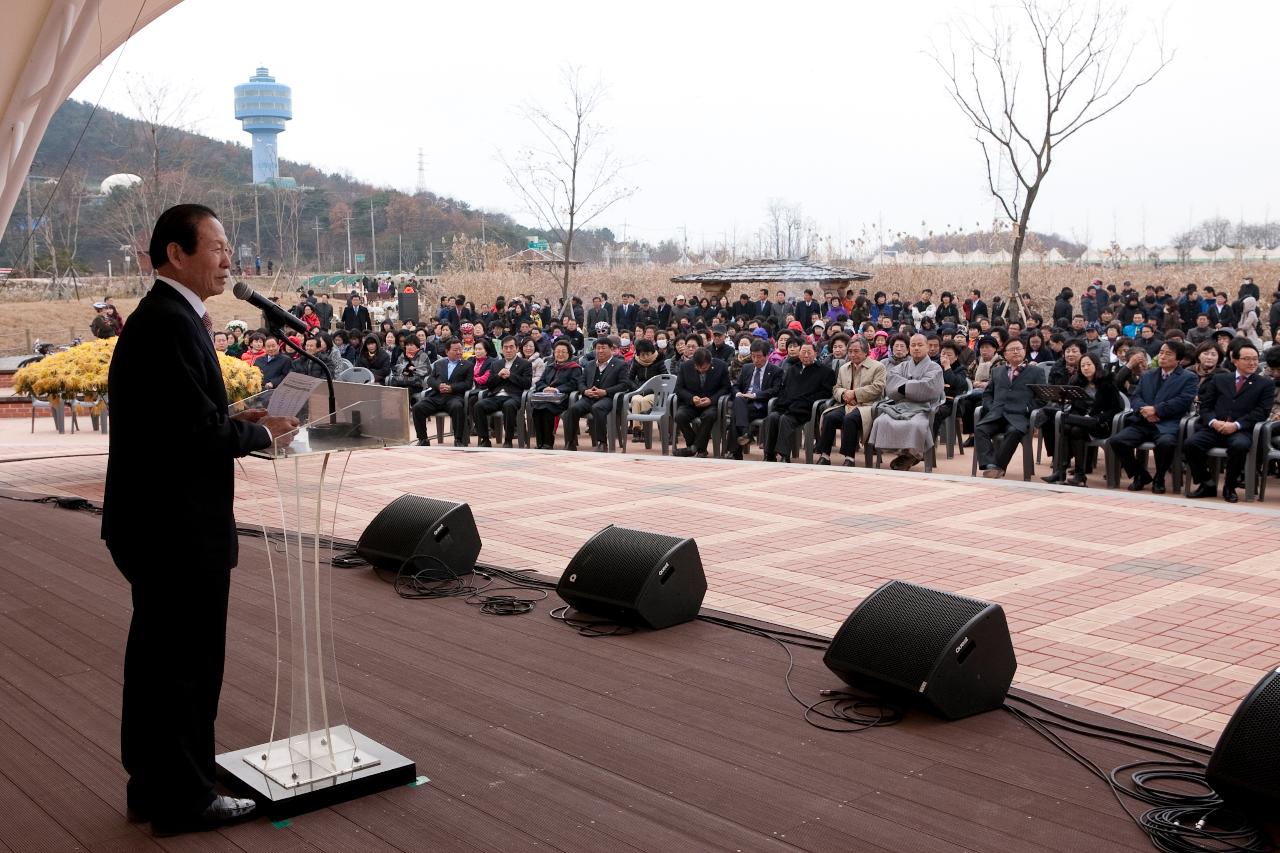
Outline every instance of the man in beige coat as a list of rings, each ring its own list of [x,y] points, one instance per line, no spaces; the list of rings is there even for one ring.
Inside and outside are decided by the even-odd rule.
[[[847,360],[840,368],[832,395],[835,405],[822,414],[820,437],[815,447],[818,465],[830,465],[830,455],[838,428],[841,433],[840,453],[845,457],[844,466],[853,468],[860,437],[869,432],[872,422],[874,404],[883,397],[886,379],[886,369],[883,363],[868,358],[865,340],[856,336],[848,343]]]

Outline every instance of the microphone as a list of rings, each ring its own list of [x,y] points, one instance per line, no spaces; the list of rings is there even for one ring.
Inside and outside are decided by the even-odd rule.
[[[290,313],[274,302],[260,294],[248,285],[242,281],[237,281],[233,288],[233,295],[237,298],[248,302],[258,308],[266,317],[270,325],[278,327],[287,326],[304,335],[308,332],[306,324],[299,318]]]

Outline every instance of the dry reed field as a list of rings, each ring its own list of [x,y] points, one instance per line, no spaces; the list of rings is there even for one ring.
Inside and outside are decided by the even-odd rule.
[[[1041,311],[1049,313],[1055,295],[1064,287],[1071,287],[1078,296],[1094,277],[1117,285],[1127,280],[1139,287],[1158,284],[1174,292],[1188,282],[1223,289],[1234,296],[1243,278],[1252,275],[1263,293],[1264,310],[1280,281],[1280,264],[1132,265],[1116,268],[1053,266],[1030,263],[1022,265],[1022,288],[1032,295]],[[39,290],[11,283],[0,285],[0,355],[25,354],[27,337],[66,343],[74,334],[87,338],[93,302],[109,294],[125,317],[139,302],[121,278],[111,282],[101,278],[83,280],[80,301],[39,299]],[[866,284],[868,291],[899,292],[904,299],[915,297],[923,288],[952,292],[961,300],[975,287],[987,298],[1008,291],[1008,266],[925,267],[904,265],[869,268],[875,277]],[[421,289],[427,304],[435,305],[440,295],[463,294],[478,305],[490,303],[499,295],[527,294],[543,300],[559,294],[560,282],[547,273],[503,270],[445,274]],[[657,265],[619,268],[586,267],[575,270],[571,280],[572,291],[589,303],[591,296],[605,291],[616,303],[621,292],[633,292],[639,297],[693,295],[696,289],[671,283],[670,278],[699,269]],[[211,313],[220,323],[237,317],[252,321],[257,313],[225,293],[210,302]],[[281,297],[282,303],[306,276],[248,279],[257,290]],[[731,301],[744,291],[754,296],[758,286],[732,287],[728,295]]]

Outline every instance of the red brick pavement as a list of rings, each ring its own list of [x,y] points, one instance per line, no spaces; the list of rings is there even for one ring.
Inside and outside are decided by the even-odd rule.
[[[584,540],[608,522],[697,539],[709,579],[708,607],[831,635],[862,597],[886,579],[904,579],[999,602],[1008,614],[1019,661],[1016,683],[1027,689],[1212,744],[1243,695],[1280,656],[1280,514],[1267,507],[1188,501],[1097,489],[1080,490],[943,475],[665,458],[653,455],[400,448],[356,454],[345,475],[335,533],[353,539],[385,504],[405,491],[471,503],[484,540],[483,561],[557,576]],[[0,446],[0,486],[100,497],[105,456],[101,442],[50,436]],[[245,460],[239,512],[241,522],[280,523],[270,462]]]

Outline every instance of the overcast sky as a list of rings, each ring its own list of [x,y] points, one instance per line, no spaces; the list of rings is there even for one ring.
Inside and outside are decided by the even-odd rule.
[[[133,37],[109,83],[110,58],[73,95],[130,114],[129,76],[144,75],[193,94],[187,120],[199,133],[249,143],[232,114],[233,89],[262,65],[293,90],[294,119],[279,140],[280,156],[410,192],[416,183],[418,147],[425,149],[427,188],[532,222],[504,181],[496,151],[514,150],[530,136],[519,106],[562,99],[561,69],[570,63],[607,82],[609,95],[600,116],[618,153],[635,163],[627,179],[640,191],[597,223],[651,242],[687,231],[691,250],[757,231],[771,197],[799,204],[825,234],[848,240],[873,223],[910,233],[990,223],[994,212],[978,147],[926,52],[960,9],[988,8],[928,0],[893,3],[821,2],[548,2],[423,3],[404,0],[187,0]],[[1031,226],[1101,246],[1111,239],[1159,246],[1191,222],[1215,215],[1253,221],[1280,216],[1277,171],[1276,35],[1280,30],[1280,4],[1270,0],[1179,1],[1128,4],[1135,33],[1163,18],[1166,43],[1178,52],[1173,64],[1133,101],[1062,146],[1034,210]]]

